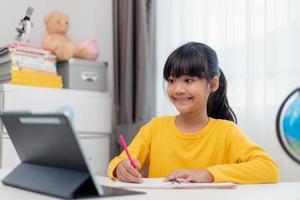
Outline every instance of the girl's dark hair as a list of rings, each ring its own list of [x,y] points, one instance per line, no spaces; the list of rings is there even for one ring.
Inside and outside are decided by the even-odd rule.
[[[217,55],[213,49],[206,45],[202,43],[193,42],[189,42],[178,48],[170,54],[165,64],[163,74],[165,80],[168,80],[170,76],[176,77],[177,78],[183,75],[195,76],[204,79],[206,79],[209,83],[213,77],[218,76],[219,78],[219,88],[214,92],[209,95],[207,106],[207,110],[208,116],[213,118],[220,119],[224,119],[232,121],[237,123],[237,119],[235,114],[229,105],[228,100],[226,95],[227,89],[227,82],[225,77],[222,71],[219,67]]]

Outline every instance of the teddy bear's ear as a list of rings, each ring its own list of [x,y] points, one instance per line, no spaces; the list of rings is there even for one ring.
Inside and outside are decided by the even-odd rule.
[[[45,16],[44,18],[44,22],[47,26],[50,16],[50,14],[49,14]]]

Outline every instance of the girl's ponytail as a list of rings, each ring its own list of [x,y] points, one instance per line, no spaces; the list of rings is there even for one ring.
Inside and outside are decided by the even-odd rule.
[[[219,81],[219,87],[215,92],[211,93],[208,99],[207,108],[207,110],[208,116],[213,118],[229,120],[234,122],[237,123],[237,119],[235,114],[229,105],[228,100],[226,95],[227,91],[227,82],[225,77],[221,69],[219,67],[220,72]]]

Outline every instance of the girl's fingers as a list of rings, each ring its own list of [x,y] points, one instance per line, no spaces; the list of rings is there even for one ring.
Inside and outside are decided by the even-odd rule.
[[[126,170],[124,173],[120,173],[120,179],[118,180],[125,182],[137,183],[141,183],[142,181],[142,179],[131,175],[130,173],[126,173]]]
[[[189,182],[185,179],[187,178],[176,178],[176,180],[178,180],[180,182]]]
[[[189,175],[184,171],[186,170],[178,170],[171,173],[171,174],[166,177],[165,178],[166,181],[170,181],[171,179],[178,178],[184,178]]]
[[[138,169],[133,168],[132,164],[131,166],[129,159],[127,163],[126,161],[126,165],[125,162],[123,166],[128,172],[129,173],[133,176],[141,178],[141,174],[136,170]]]
[[[187,182],[185,183],[190,182],[197,182],[194,178],[194,177],[190,175],[191,176],[186,177],[182,182]]]
[[[189,175],[186,171],[180,170],[181,171],[177,171],[179,172],[177,173],[175,178],[184,178],[188,176]]]
[[[127,177],[126,179],[127,170],[122,166],[120,166],[117,172],[118,178],[118,180],[126,182],[128,182]]]
[[[176,172],[177,171],[173,172],[166,177],[165,178],[164,180],[166,181],[170,181],[170,180],[175,178],[176,176]]]
[[[137,170],[132,167],[129,160],[123,160],[125,161],[121,161],[117,168],[117,176],[118,180],[126,182],[132,182],[139,183],[143,181],[140,174]]]
[[[136,166],[138,170],[141,169],[141,165],[139,160],[135,159],[133,159],[133,161]]]
[[[126,178],[121,174],[123,173],[119,173],[118,175],[118,179],[119,181],[123,181],[126,182]]]

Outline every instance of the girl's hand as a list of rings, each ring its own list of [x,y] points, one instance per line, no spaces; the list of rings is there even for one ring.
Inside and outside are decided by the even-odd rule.
[[[168,181],[169,181],[173,179],[176,179],[181,182],[212,182],[214,181],[214,177],[213,176],[208,170],[204,169],[200,170],[178,170],[174,171],[170,174],[163,180]]]
[[[125,182],[139,183],[143,182],[143,180],[140,173],[139,174],[138,170],[140,167],[140,162],[134,158],[133,161],[137,167],[137,169],[136,169],[133,167],[128,159],[125,160],[121,161],[116,168],[115,173],[116,176],[118,180]]]

